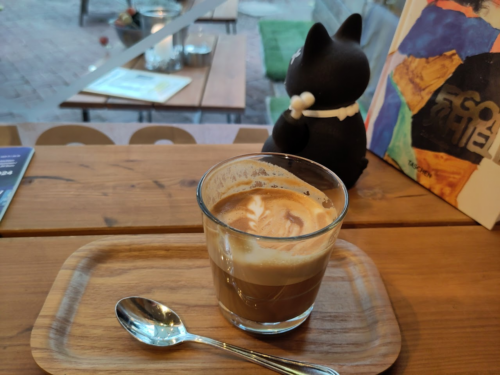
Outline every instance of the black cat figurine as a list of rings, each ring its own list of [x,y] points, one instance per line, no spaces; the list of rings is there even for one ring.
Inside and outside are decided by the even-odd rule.
[[[368,164],[366,157],[366,130],[356,100],[362,95],[368,84],[370,76],[369,63],[359,44],[362,30],[362,20],[360,14],[352,14],[341,26],[332,38],[321,23],[314,24],[308,33],[304,46],[293,55],[287,73],[285,84],[286,89],[291,98],[291,109],[284,111],[274,126],[272,135],[268,138],[263,147],[262,152],[278,152],[294,154],[313,160],[327,167],[340,177],[348,189],[352,187]]]

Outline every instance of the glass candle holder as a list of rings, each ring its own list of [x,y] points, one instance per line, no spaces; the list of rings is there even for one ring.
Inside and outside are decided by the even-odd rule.
[[[145,52],[145,67],[149,70],[171,72],[180,70],[183,66],[183,51],[184,41],[187,35],[187,29],[185,28],[176,33],[167,37]],[[181,5],[172,1],[158,1],[146,1],[141,3],[137,10],[141,16],[141,26],[144,38],[160,30],[166,25],[181,14],[183,9]]]

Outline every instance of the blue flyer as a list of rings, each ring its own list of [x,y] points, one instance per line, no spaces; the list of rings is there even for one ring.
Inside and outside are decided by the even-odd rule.
[[[0,221],[1,221],[6,211],[9,204],[12,199],[23,176],[34,153],[34,149],[30,147],[0,147]]]

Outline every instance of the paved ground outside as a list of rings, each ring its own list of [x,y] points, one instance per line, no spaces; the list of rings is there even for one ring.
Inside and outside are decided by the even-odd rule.
[[[42,101],[87,72],[88,66],[102,58],[104,51],[98,42],[99,36],[107,36],[113,48],[123,48],[108,20],[126,8],[126,0],[90,0],[90,14],[83,28],[78,25],[80,0],[0,0],[4,8],[0,13],[0,91],[0,97],[30,106]],[[261,52],[261,43],[257,25],[260,19],[239,13],[237,33],[247,35],[247,66],[246,111],[242,118],[242,123],[251,124],[264,124],[268,122],[266,111],[265,98],[274,95],[271,83],[264,75]],[[266,18],[298,20],[309,20],[314,2],[307,0],[262,0],[257,2],[270,3],[279,7],[280,13]],[[91,122],[137,122],[137,112],[130,111],[91,110]],[[39,121],[50,122],[72,122],[81,121],[81,110],[56,109],[40,116]],[[153,123],[193,123],[192,113],[172,112],[154,112]],[[22,116],[9,112],[9,108],[0,108],[0,123],[25,122]],[[213,114],[203,113],[200,123],[226,123],[225,114]],[[207,33],[225,33],[225,25],[202,24]],[[240,0],[241,4],[251,0]]]

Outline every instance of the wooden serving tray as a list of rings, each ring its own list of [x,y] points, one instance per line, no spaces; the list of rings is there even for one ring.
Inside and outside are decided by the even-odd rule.
[[[116,236],[90,243],[76,251],[66,260],[55,281],[32,331],[31,342],[32,354],[39,366],[53,374],[186,374],[244,374],[273,373],[268,370],[213,348],[194,343],[186,343],[170,348],[151,347],[137,341],[122,328],[115,317],[114,307],[118,300],[127,296],[143,296],[162,302],[179,314],[190,332],[269,354],[326,365],[343,374],[377,374],[389,367],[396,360],[401,347],[400,331],[385,288],[375,265],[363,251],[346,241],[338,240],[311,316],[301,327],[279,337],[256,338],[232,326],[220,314],[213,287],[209,262],[203,234]]]

